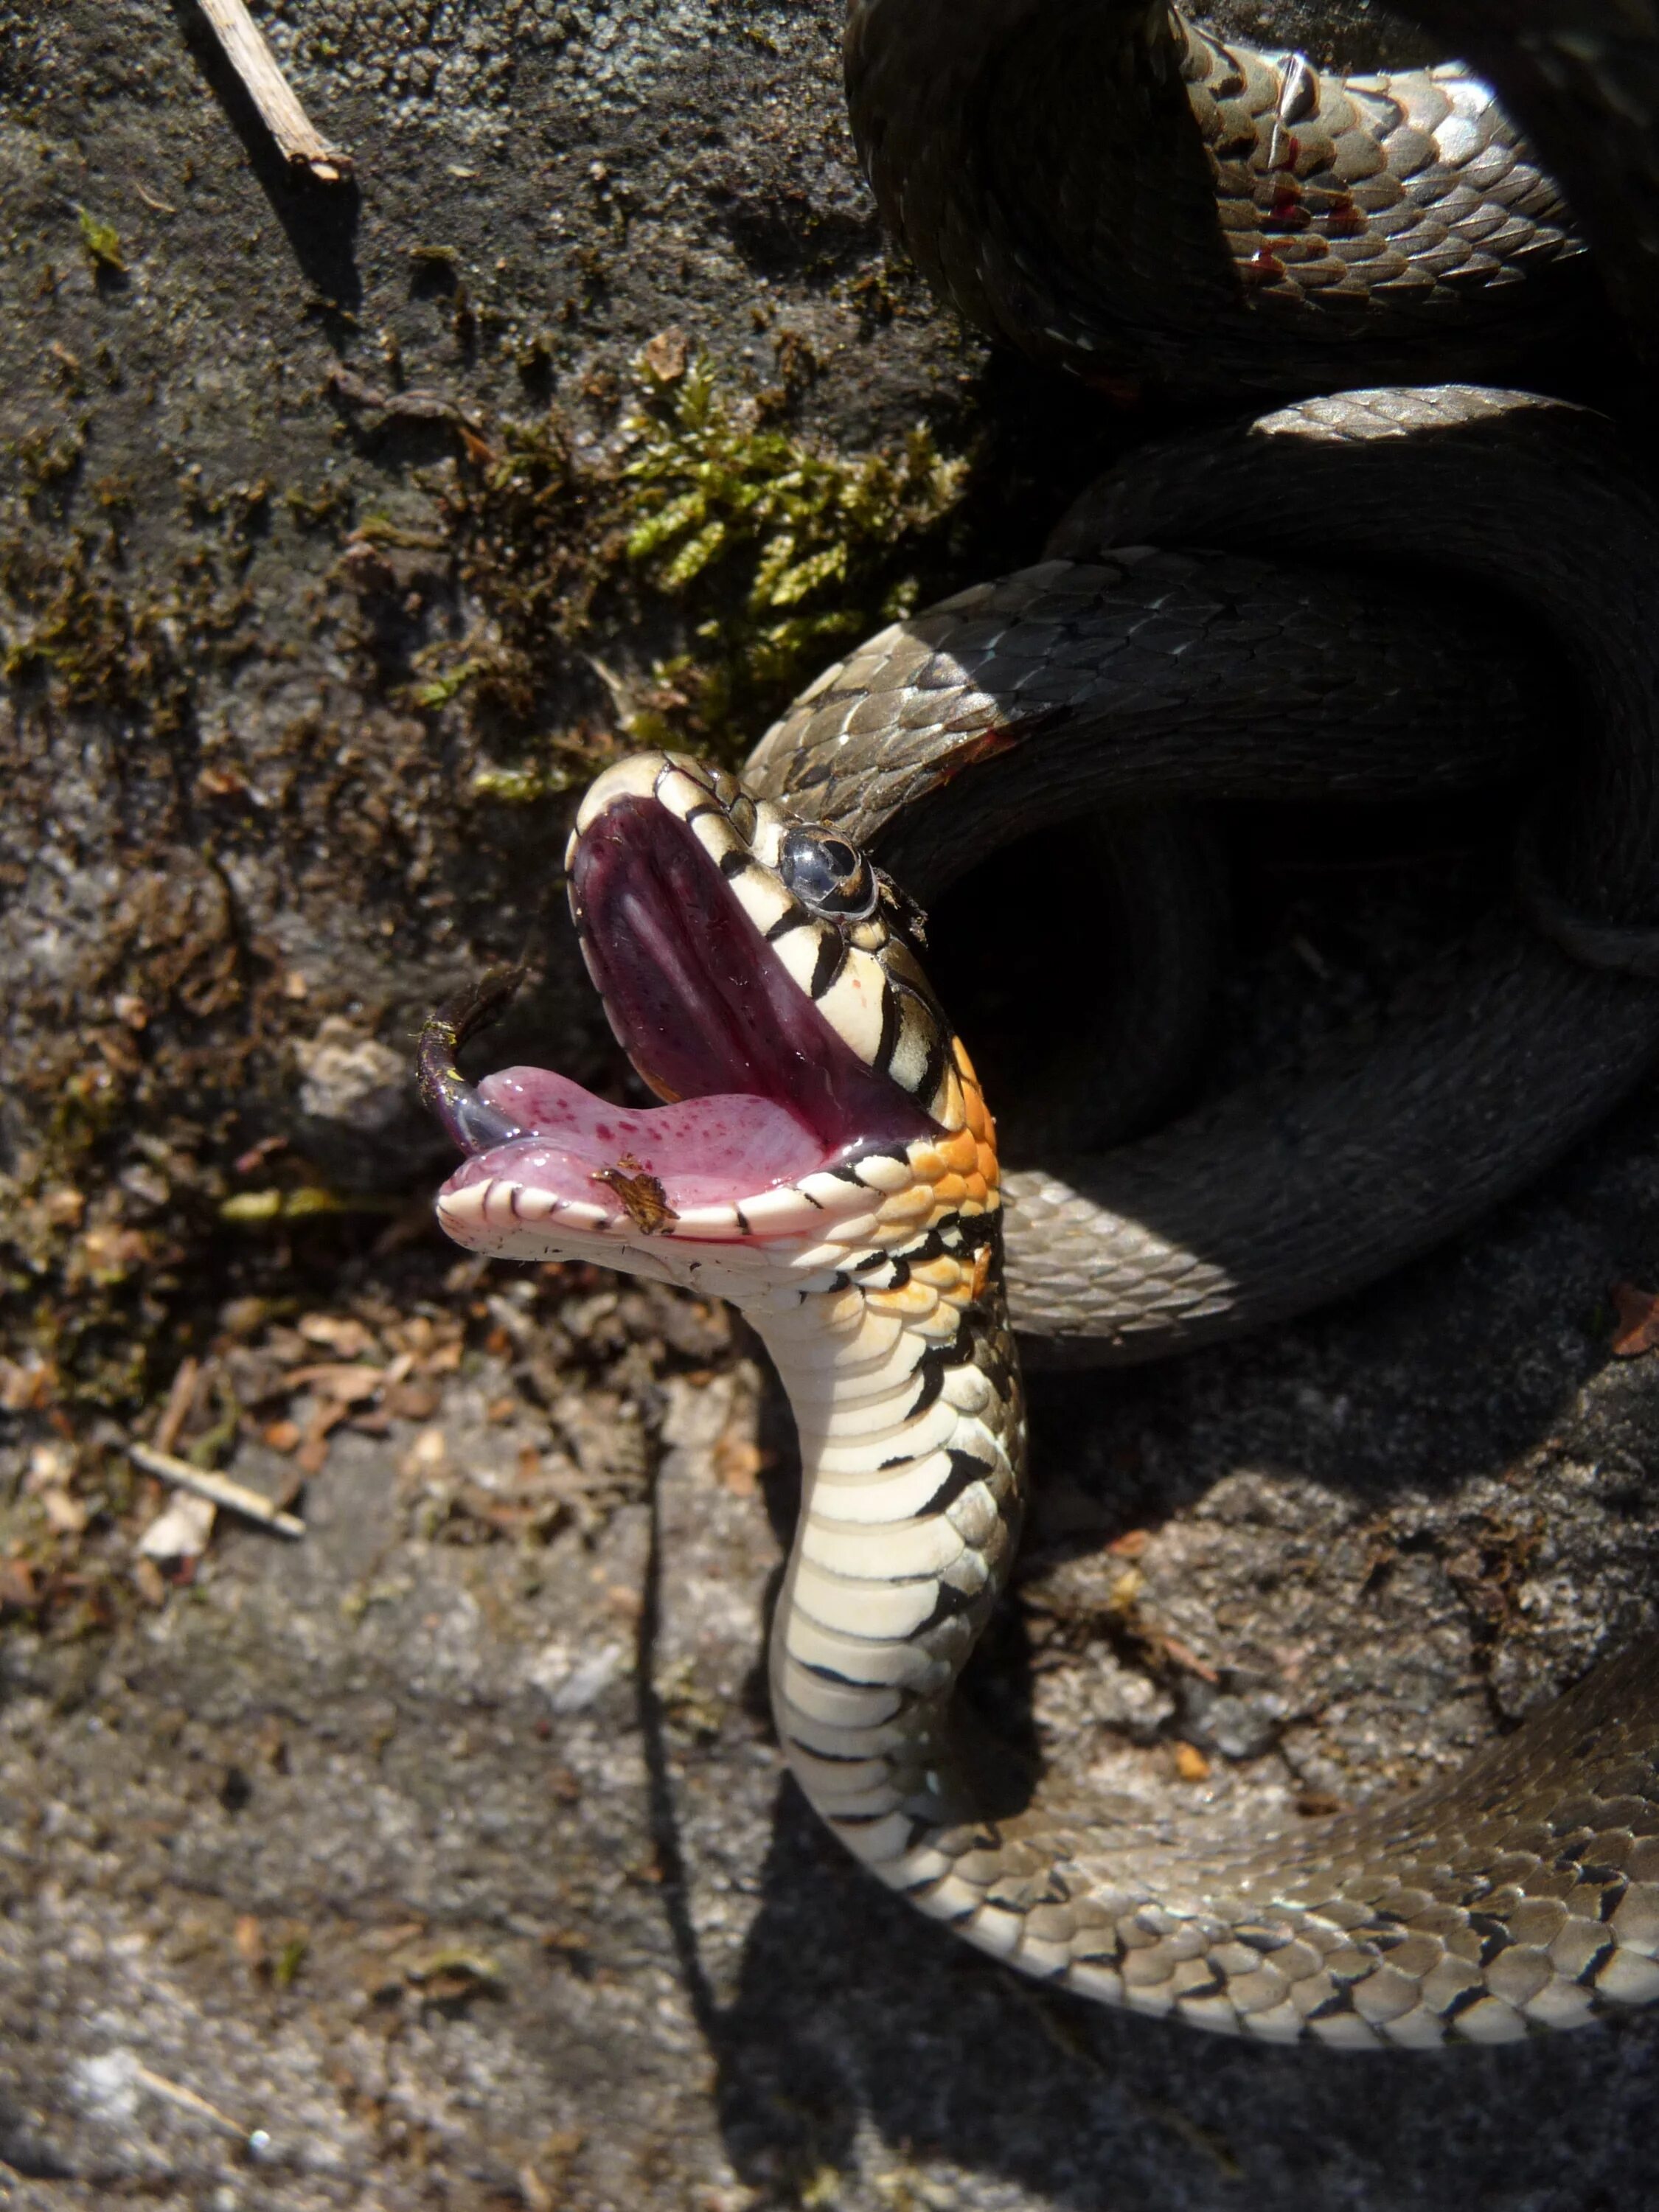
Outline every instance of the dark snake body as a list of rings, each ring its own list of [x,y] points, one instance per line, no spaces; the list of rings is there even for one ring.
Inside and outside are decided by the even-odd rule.
[[[1295,391],[1496,372],[1592,294],[1579,232],[1587,230],[1629,319],[1652,327],[1659,225],[1641,182],[1659,170],[1659,43],[1650,0],[1418,1],[1406,10],[1470,64],[1346,78],[1314,70],[1304,58],[1219,41],[1157,0],[851,0],[845,49],[852,123],[885,221],[935,284],[971,322],[1098,381],[1152,371],[1182,384]],[[1554,174],[1546,172],[1486,87],[1490,79],[1530,130]],[[1553,178],[1568,185],[1577,228]]]
[[[1139,1358],[1295,1311],[1383,1272],[1514,1188],[1627,1091],[1659,1053],[1659,511],[1609,424],[1583,412],[1502,391],[1354,389],[1382,378],[1503,370],[1588,276],[1561,200],[1493,103],[1458,69],[1346,86],[1289,58],[1230,52],[1159,5],[1089,0],[853,0],[847,49],[854,122],[887,222],[969,319],[1088,377],[1349,392],[1138,455],[1080,501],[1050,540],[1050,562],[887,632],[823,678],[760,744],[750,769],[763,790],[865,836],[923,892],[1022,828],[1094,805],[1288,788],[1322,744],[1328,789],[1352,773],[1351,705],[1289,682],[1285,727],[1261,729],[1258,677],[1309,678],[1321,660],[1311,606],[1334,562],[1355,564],[1383,632],[1398,617],[1378,566],[1455,602],[1495,586],[1547,635],[1573,685],[1519,859],[1528,923],[1500,916],[1411,996],[1379,1048],[1337,1049],[1309,1082],[1241,1094],[1149,1139],[1006,1178],[1009,1311],[1017,1328],[1084,1359]],[[1449,1782],[1408,1800],[1249,1842],[1073,1820],[1045,1804],[865,1852],[886,1877],[1002,1956],[1095,1996],[1208,2025],[1352,2045],[1506,2036],[1659,1996],[1659,1919],[1630,1961],[1610,1931],[1657,1906],[1659,1647],[1650,1635]],[[1659,18],[1645,1],[1523,0],[1510,9],[1425,2],[1413,12],[1447,31],[1503,86],[1565,181],[1638,343],[1659,336]],[[1218,552],[1282,567],[1276,580],[1204,568]],[[1439,773],[1465,761],[1452,708]],[[900,1752],[890,1786],[915,1786]]]
[[[848,42],[854,121],[885,217],[927,272],[973,320],[1088,377],[1348,392],[1134,456],[1066,518],[1044,563],[884,633],[823,677],[758,747],[750,770],[761,790],[864,838],[922,896],[1018,830],[1094,805],[1362,787],[1366,778],[1502,775],[1437,665],[1442,615],[1496,589],[1547,640],[1569,675],[1522,855],[1528,919],[1500,915],[1401,1006],[1381,1045],[1338,1048],[1305,1082],[1235,1097],[1148,1139],[1006,1178],[1009,1313],[1018,1328],[1083,1358],[1138,1358],[1298,1310],[1378,1273],[1472,1218],[1587,1128],[1659,1053],[1653,926],[1659,921],[1659,511],[1608,423],[1554,403],[1476,389],[1356,390],[1385,378],[1503,370],[1589,274],[1556,191],[1478,85],[1455,69],[1344,87],[1300,62],[1229,52],[1158,6],[1070,0],[854,0]],[[1659,1996],[1659,1648],[1650,1635],[1453,1779],[1405,1801],[1255,1838],[1209,1836],[1172,1818],[1118,1825],[1039,1802],[1005,1817],[954,1763],[959,1623],[942,1604],[891,1650],[843,1639],[831,1690],[797,1681],[800,1698],[842,1701],[803,1741],[787,1662],[824,1474],[808,1438],[802,1525],[774,1634],[780,1732],[812,1802],[883,1878],[1000,1957],[1084,1994],[1212,2027],[1353,2048],[1516,2036]],[[1648,8],[1524,0],[1477,50],[1569,182],[1627,320],[1650,333],[1659,192],[1626,214],[1622,201],[1654,162],[1659,32]],[[1020,1516],[1024,1431],[1006,1345],[981,1364],[996,1382],[997,1512],[973,1538],[1004,1574]],[[884,1571],[900,1578],[932,1527],[897,1526]],[[1346,695],[1333,672],[1346,635],[1364,673]],[[1581,107],[1620,110],[1587,155]],[[1446,25],[1483,31],[1498,11],[1446,7]],[[884,1479],[903,1481],[898,1436],[882,1441]],[[888,1718],[887,1684],[923,1685]]]

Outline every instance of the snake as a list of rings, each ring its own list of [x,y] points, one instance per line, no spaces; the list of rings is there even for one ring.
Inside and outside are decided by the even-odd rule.
[[[1454,1777],[1400,1800],[1236,1837],[1161,1818],[1054,1804],[967,1727],[955,1693],[963,1667],[1009,1577],[1027,1498],[1027,1422],[1003,1268],[1000,1174],[994,1125],[970,1059],[927,977],[922,910],[851,840],[689,756],[646,751],[606,769],[582,799],[564,862],[580,947],[615,1035],[659,1106],[618,1107],[550,1069],[514,1066],[470,1083],[456,1054],[513,988],[495,977],[428,1023],[418,1054],[421,1089],[465,1157],[437,1195],[437,1221],[465,1249],[516,1261],[580,1261],[730,1300],[762,1338],[789,1397],[801,1445],[801,1509],[770,1635],[769,1683],[777,1735],[793,1776],[826,1826],[877,1878],[998,1960],[1080,1996],[1259,2039],[1356,2051],[1506,2041],[1659,2000],[1659,1638],[1647,1636]]]
[[[1505,373],[1604,285],[1639,348],[1654,335],[1659,168],[1659,33],[1645,0],[1520,0],[1505,15],[1468,0],[1413,8],[1479,64],[1348,79],[1217,39],[1156,0],[853,0],[847,67],[854,131],[888,226],[968,319],[1121,399],[1129,386],[1324,395],[1143,449],[1080,498],[1038,563],[908,619],[828,670],[760,744],[742,781],[681,754],[640,753],[605,771],[581,802],[565,862],[578,941],[614,1032],[657,1107],[617,1106],[550,1069],[516,1066],[471,1083],[458,1055],[514,988],[497,975],[428,1021],[418,1054],[422,1091],[465,1157],[437,1196],[441,1227],[465,1249],[514,1261],[582,1261],[731,1301],[765,1343],[794,1412],[802,1505],[769,1637],[772,1710],[786,1761],[823,1823],[873,1875],[994,1958],[1080,1996],[1260,2040],[1367,2050],[1513,2040],[1659,2001],[1659,1637],[1645,1636],[1452,1777],[1405,1797],[1251,1832],[1058,1799],[967,1724],[957,1686],[1013,1563],[1029,1484],[1018,1331],[1089,1360],[1144,1358],[1330,1297],[1449,1232],[1564,1148],[1655,1058],[1654,505],[1620,434],[1590,410],[1502,386],[1419,380]],[[1340,1042],[1293,1091],[1255,1086],[1146,1136],[1191,1054],[1209,952],[1198,803],[1337,793],[1362,805],[1415,790],[1513,792],[1528,776],[1516,904],[1425,975],[1379,1046]],[[1073,820],[1104,802],[1090,833],[1131,946],[1118,1026],[1140,1041],[1119,1069],[1009,1116],[1038,1162],[1007,1174],[975,1069],[927,977],[924,904],[1019,825]],[[1516,599],[1568,672],[1566,691],[1490,606]]]
[[[1466,60],[1348,76],[1315,67],[1306,56],[1218,38],[1165,0],[848,0],[845,75],[854,135],[886,227],[932,283],[969,321],[1110,391],[1146,378],[1186,391],[1330,392],[1348,386],[1491,375],[1611,293],[1625,326],[1650,339],[1659,327],[1659,21],[1651,0],[1405,0],[1399,10]]]

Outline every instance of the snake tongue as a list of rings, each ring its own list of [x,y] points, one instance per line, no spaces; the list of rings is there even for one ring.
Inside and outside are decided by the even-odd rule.
[[[553,1191],[562,1199],[605,1205],[604,1185],[617,1176],[651,1178],[676,1213],[748,1196],[797,1179],[823,1164],[823,1147],[812,1131],[786,1107],[752,1095],[714,1095],[651,1109],[620,1108],[551,1071],[517,1066],[483,1079],[476,1094],[488,1110],[518,1133],[467,1160],[451,1180],[451,1188],[496,1176]]]

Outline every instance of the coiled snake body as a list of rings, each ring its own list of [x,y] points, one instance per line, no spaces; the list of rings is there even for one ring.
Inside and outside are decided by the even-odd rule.
[[[1006,1196],[1014,1325],[1074,1361],[1139,1360],[1300,1311],[1376,1278],[1478,1217],[1592,1127],[1659,1055],[1659,989],[1617,968],[1650,965],[1659,906],[1659,514],[1609,422],[1559,401],[1456,386],[1346,394],[1139,453],[1085,498],[1054,533],[1053,559],[887,630],[821,678],[758,746],[747,771],[757,787],[860,837],[925,900],[988,848],[1097,805],[1338,795],[1355,800],[1500,782],[1545,759],[1547,874],[1572,886],[1576,908],[1547,939],[1533,921],[1499,918],[1420,981],[1377,1042],[1337,1043],[1294,1084],[1268,1079],[1128,1144],[1097,1122],[1060,1143],[1017,1144]],[[1482,586],[1517,599],[1571,672],[1565,708],[1515,641],[1489,644],[1474,620]],[[1516,678],[1549,707],[1553,727],[1533,737],[1506,706]],[[1347,591],[1313,556],[1362,562]],[[1162,864],[1141,848],[1143,811],[1123,840],[1145,866]],[[1425,574],[1443,579],[1445,610],[1419,591]]]
[[[1629,1087],[1659,1050],[1655,968],[1659,515],[1605,423],[1525,394],[1357,390],[1137,458],[1061,525],[1048,562],[884,634],[823,678],[762,744],[747,787],[682,757],[641,754],[605,773],[584,800],[568,859],[574,915],[614,1030],[663,1107],[624,1110],[535,1068],[467,1084],[453,1058],[492,992],[428,1024],[422,1088],[468,1158],[439,1196],[440,1221],[465,1246],[516,1259],[581,1258],[732,1299],[767,1342],[795,1409],[805,1477],[800,1519],[772,1634],[773,1709],[790,1766],[824,1820],[878,1876],[997,1957],[1085,1996],[1256,2038],[1359,2049],[1504,2040],[1659,2000],[1659,1638],[1645,1638],[1456,1777],[1404,1800],[1239,1840],[1037,1802],[961,1735],[954,1687],[1010,1569],[1025,1498],[1025,1424],[1002,1259],[1006,1222],[1015,1322],[1091,1358],[1133,1357],[1294,1310],[1382,1271],[1512,1188]],[[1342,85],[1295,57],[1240,57],[1139,0],[854,0],[848,40],[854,116],[884,212],[936,280],[978,320],[1093,378],[1350,387],[1449,357],[1468,370],[1506,360],[1585,272],[1559,195],[1477,82],[1457,70]],[[1380,1053],[1335,1057],[1290,1103],[1244,1097],[1139,1144],[1045,1161],[1005,1187],[979,1084],[920,966],[921,914],[859,848],[865,837],[927,893],[1023,819],[1063,818],[1085,803],[1480,787],[1548,761],[1556,715],[1527,716],[1533,672],[1369,575],[1346,606],[1297,564],[1377,537],[1411,570],[1517,593],[1573,663],[1575,735],[1524,843],[1529,927],[1498,921],[1407,1008]],[[1613,237],[1608,164],[1654,179],[1659,32],[1644,9],[1522,0],[1511,37],[1481,46],[1485,10],[1423,4],[1504,81],[1589,224],[1626,319],[1650,332],[1656,191]],[[1114,862],[1154,901],[1182,827],[1140,815]],[[1580,156],[1579,106],[1630,84],[1603,156]],[[1145,1116],[1157,1079],[1131,1072],[1087,1146]],[[1039,197],[1031,180],[1079,100],[1097,110]],[[1147,188],[1135,148],[1146,118],[1172,127]],[[988,82],[1027,93],[985,131]]]

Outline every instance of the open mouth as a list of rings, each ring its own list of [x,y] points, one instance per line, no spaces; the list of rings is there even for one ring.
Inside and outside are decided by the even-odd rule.
[[[770,1189],[937,1131],[935,1124],[897,1084],[872,1070],[843,1040],[789,973],[692,827],[655,798],[623,791],[586,827],[570,862],[571,898],[588,967],[618,1039],[641,1077],[667,1103],[654,1109],[619,1108],[550,1070],[510,1067],[470,1088],[422,1056],[422,1087],[468,1158],[445,1185],[443,1197],[489,1180],[514,1187],[514,1212],[527,1221],[558,1215],[570,1227],[730,1236],[749,1232],[744,1209]]]

